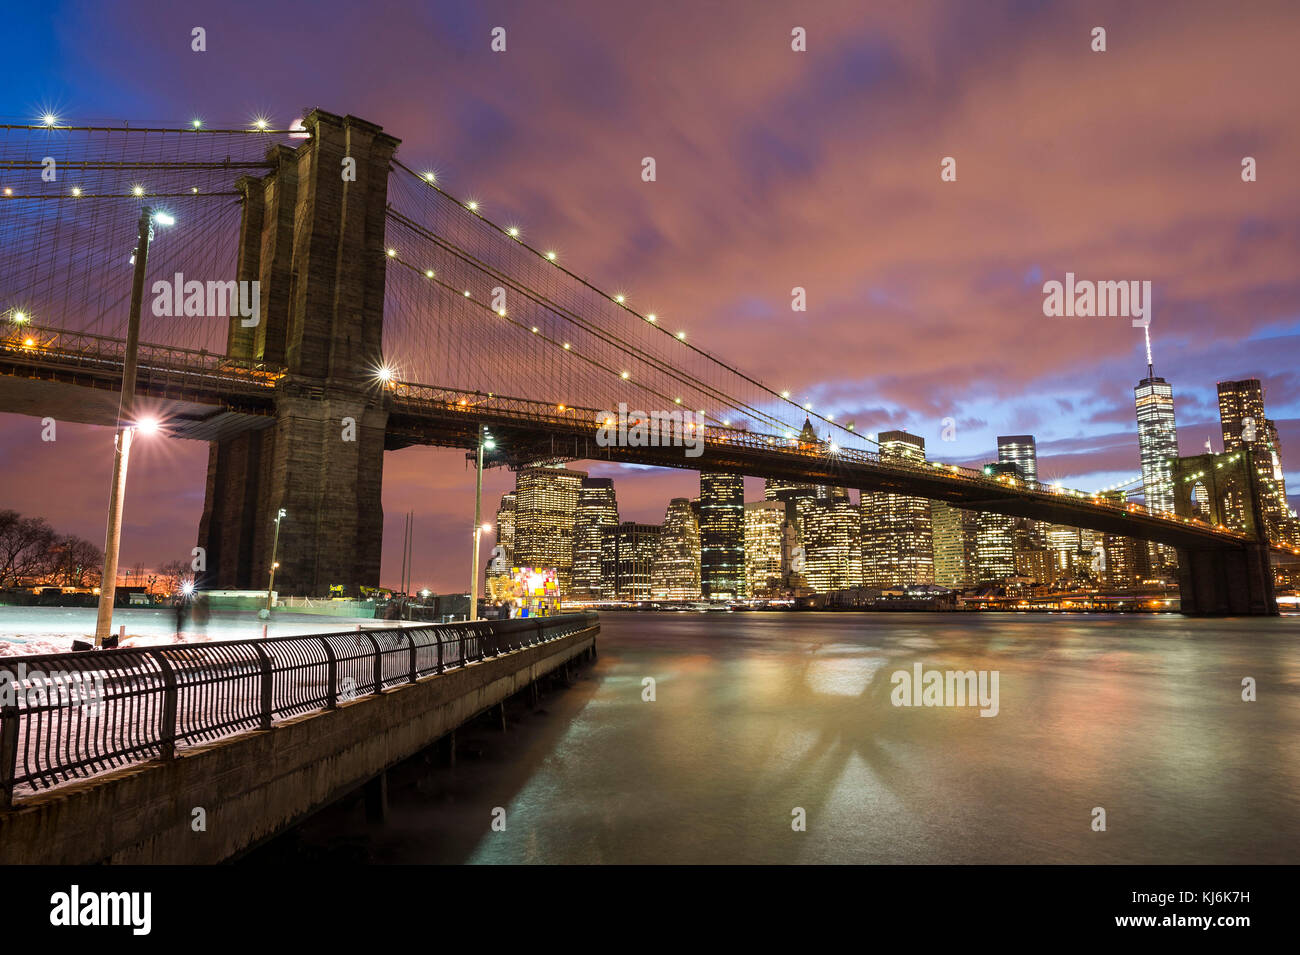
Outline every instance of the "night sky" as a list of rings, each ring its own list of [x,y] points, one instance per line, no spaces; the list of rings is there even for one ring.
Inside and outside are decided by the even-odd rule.
[[[478,198],[490,219],[519,222],[538,244],[559,250],[567,267],[690,330],[692,340],[777,388],[787,388],[869,431],[901,427],[924,437],[931,457],[964,464],[995,458],[996,434],[1037,435],[1041,478],[1090,490],[1139,473],[1132,386],[1146,373],[1141,333],[1125,318],[1044,318],[1042,284],[1072,271],[1081,278],[1152,281],[1155,370],[1173,384],[1183,453],[1220,449],[1215,381],[1258,376],[1279,429],[1290,490],[1300,492],[1300,269],[1300,7],[1293,3],[757,2],[262,3],[51,3],[10,5],[0,39],[3,121],[30,122],[51,109],[65,122],[245,125],[259,112],[282,126],[311,106],[376,121],[402,140],[398,156],[415,169],[433,168],[453,195]],[[112,436],[106,429],[61,424],[57,443],[41,443],[39,419],[0,414],[0,503],[102,544]],[[415,587],[465,590],[474,483],[461,451],[412,448],[385,456],[385,585],[397,584],[404,511],[416,511]],[[189,557],[201,509],[207,446],[174,440],[135,445],[122,546],[124,567]],[[591,473],[614,476],[622,518],[661,522],[669,497],[698,494],[696,475],[599,465]],[[484,480],[489,514],[513,475],[496,470]],[[1258,182],[1241,181],[1242,156],[1258,160]],[[190,51],[192,27],[207,29],[207,53]],[[807,288],[808,311],[791,312],[792,287]],[[940,160],[957,159],[957,182],[940,182]],[[1107,28],[1107,52],[1090,50],[1092,27]],[[807,53],[790,50],[793,27],[807,29]],[[491,30],[507,29],[507,52],[490,51]],[[643,156],[656,157],[657,182],[641,181]],[[956,441],[940,440],[944,417],[956,419]]]

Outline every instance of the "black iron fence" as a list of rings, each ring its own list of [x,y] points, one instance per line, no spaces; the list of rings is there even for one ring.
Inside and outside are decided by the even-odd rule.
[[[178,748],[202,744],[245,730],[269,728],[276,720],[324,709],[490,657],[597,628],[597,614],[582,613],[536,618],[338,632],[325,634],[0,658],[0,808],[10,807],[16,787],[42,789],[147,760],[174,758]]]

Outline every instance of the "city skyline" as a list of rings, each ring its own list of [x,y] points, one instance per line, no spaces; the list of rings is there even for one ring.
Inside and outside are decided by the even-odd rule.
[[[1296,132],[1284,119],[1294,66],[1259,49],[1285,37],[1265,8],[1226,22],[1213,4],[1187,4],[1176,37],[1149,11],[1105,8],[1111,37],[1163,35],[1140,67],[1142,79],[1170,104],[1195,93],[1196,111],[1164,110],[1158,119],[1113,114],[1108,104],[1139,68],[1118,45],[1097,77],[1087,47],[1049,68],[1033,52],[1043,36],[1088,27],[1078,14],[1046,9],[997,34],[962,12],[941,21],[832,5],[807,15],[808,63],[789,62],[787,15],[758,12],[742,24],[692,10],[687,40],[675,13],[609,12],[579,4],[567,37],[539,14],[522,12],[506,70],[465,39],[490,29],[490,12],[447,11],[449,28],[418,48],[386,25],[368,42],[389,44],[376,87],[355,91],[339,78],[285,75],[273,88],[218,69],[240,56],[273,57],[266,40],[236,28],[253,7],[235,3],[215,14],[208,33],[240,40],[206,63],[171,36],[189,35],[179,16],[75,10],[85,29],[52,42],[53,24],[72,7],[23,12],[13,28],[35,54],[66,63],[57,81],[7,75],[13,121],[29,121],[49,108],[74,119],[127,115],[185,121],[191,113],[238,123],[260,111],[287,122],[312,103],[343,106],[402,132],[402,154],[427,159],[454,189],[556,246],[577,271],[681,321],[702,346],[734,358],[746,370],[855,419],[863,431],[904,429],[925,439],[932,458],[977,466],[990,459],[997,434],[1034,433],[1044,479],[1092,489],[1138,474],[1131,388],[1146,366],[1141,334],[1124,319],[1043,318],[1041,283],[1066,272],[1153,279],[1155,368],[1175,389],[1182,454],[1219,446],[1216,382],[1260,378],[1294,487],[1300,434],[1295,292],[1294,186],[1282,172]],[[473,481],[460,452],[410,449],[385,456],[383,583],[399,575],[402,514],[416,511],[415,581],[443,591],[464,589]],[[62,424],[57,446],[41,447],[33,419],[0,418],[0,446],[11,489],[0,504],[40,514],[36,489],[66,485],[76,499],[49,517],[60,532],[101,538],[104,429]],[[137,448],[123,541],[124,560],[158,565],[188,553],[201,506],[204,447],[175,440]],[[592,476],[618,479],[622,520],[659,522],[668,498],[693,495],[694,475],[581,462]],[[686,87],[735,66],[739,57],[770,63],[780,87],[720,85],[711,105],[670,110]],[[161,90],[135,80],[94,48],[100,42],[186,65],[181,85]],[[1095,135],[1026,144],[1019,124],[1055,130],[1061,68],[1090,82],[1072,89],[1073,115]],[[664,71],[644,75],[598,52],[601,39],[631,28]],[[863,149],[853,130],[890,116],[889,149]],[[559,108],[589,86],[592,75],[604,77],[604,96],[580,113]],[[519,68],[548,72],[554,82],[518,102]],[[954,63],[936,90],[898,80],[932,74],[935,50]],[[494,500],[514,482],[509,472],[488,471],[484,497]],[[659,155],[659,182],[641,182],[637,164],[648,152]],[[958,178],[944,194],[938,161],[949,154],[958,159]],[[417,105],[395,92],[399,82],[436,92]],[[1259,182],[1240,182],[1241,155],[1259,159]],[[807,288],[808,312],[790,312],[790,289]],[[466,82],[444,83],[439,60],[456,63]],[[617,121],[629,108],[648,120],[634,130]],[[567,116],[559,129],[545,129],[538,114]],[[555,49],[577,50],[572,67],[554,56]],[[930,117],[923,128],[904,119],[913,110]],[[943,442],[945,418],[955,425],[955,441]],[[759,482],[747,482],[745,500],[757,500]],[[1113,168],[1121,143],[1126,179]],[[1206,261],[1234,264],[1207,275]],[[1005,223],[982,213],[995,202]],[[1006,60],[1022,67],[1011,82]]]

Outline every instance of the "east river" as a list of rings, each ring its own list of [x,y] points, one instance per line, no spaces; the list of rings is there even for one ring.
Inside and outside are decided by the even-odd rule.
[[[252,864],[326,861],[520,863],[1276,863],[1300,861],[1300,617],[1211,620],[1176,616],[766,613],[704,614],[604,613],[597,662],[533,707],[521,699],[509,707],[507,732],[486,718],[460,731],[456,766],[432,751],[390,771],[388,820],[368,823],[359,798],[344,799],[246,858]],[[988,706],[898,706],[897,672],[915,673],[920,670],[997,672],[997,714]],[[1255,701],[1242,700],[1245,678],[1255,681]]]

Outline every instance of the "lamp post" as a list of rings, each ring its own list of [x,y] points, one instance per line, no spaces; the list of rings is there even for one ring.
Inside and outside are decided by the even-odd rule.
[[[481,508],[483,461],[484,449],[492,450],[495,446],[495,442],[488,433],[486,426],[480,425],[479,429],[477,451],[475,508],[470,605],[467,620],[471,622],[478,620],[478,598],[480,567],[480,536],[482,531]]]
[[[174,219],[147,206],[142,208],[138,224],[138,239],[133,259],[134,271],[123,368],[122,388],[119,401],[113,472],[111,482],[103,565],[94,644],[101,647],[111,632],[128,461],[136,429],[133,413],[138,348],[147,256],[154,220],[161,225],[173,225]]]
[[[267,602],[264,611],[258,615],[264,618],[269,617],[272,607],[275,570],[279,567],[276,558],[278,550],[278,539],[281,521],[286,515],[285,508],[279,508],[274,522],[275,527],[267,593]]]

